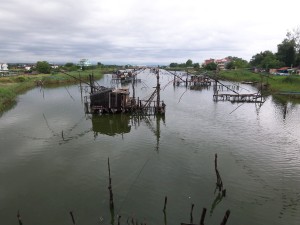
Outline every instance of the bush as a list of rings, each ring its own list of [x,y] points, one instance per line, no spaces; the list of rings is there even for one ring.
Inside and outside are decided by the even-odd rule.
[[[15,80],[18,82],[25,82],[26,80],[26,78],[24,77],[17,77]]]

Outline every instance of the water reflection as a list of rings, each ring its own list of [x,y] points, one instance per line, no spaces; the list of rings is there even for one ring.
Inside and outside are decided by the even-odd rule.
[[[94,132],[94,136],[97,138],[98,134],[102,134],[110,136],[114,136],[118,134],[123,134],[131,132],[130,116],[126,114],[118,114],[116,115],[92,115],[92,129]]]
[[[273,98],[272,99],[276,106],[276,108],[281,116],[282,116],[283,120],[285,120],[288,114],[294,110],[296,107],[297,109],[297,101],[288,101],[290,100],[283,96],[273,96]]]
[[[138,128],[142,123],[146,124],[146,125],[156,138],[156,150],[159,150],[159,141],[161,134],[160,128],[161,122],[165,125],[165,115],[147,116],[141,115],[119,114],[114,114],[110,115],[92,115],[91,117],[92,125],[92,129],[94,133],[95,139],[99,134],[103,135],[114,136],[119,135],[123,135],[130,132],[132,127]]]

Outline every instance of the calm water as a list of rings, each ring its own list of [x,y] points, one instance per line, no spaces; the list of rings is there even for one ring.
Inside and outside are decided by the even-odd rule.
[[[168,195],[167,214],[167,225],[189,223],[191,203],[195,203],[194,214],[194,222],[199,223],[203,206],[207,208],[206,225],[220,224],[226,210],[230,208],[231,214],[227,224],[236,225],[280,225],[300,225],[300,106],[277,101],[270,96],[261,107],[248,102],[236,109],[239,105],[228,102],[212,102],[212,90],[187,90],[183,87],[173,88],[172,84],[166,86],[173,78],[162,71],[161,76],[162,98],[168,107],[165,118],[152,117],[140,118],[123,115],[93,117],[85,115],[80,92],[78,86],[73,86],[43,89],[36,88],[19,97],[17,105],[0,117],[0,225],[18,224],[16,215],[19,209],[24,224],[72,224],[69,211],[73,210],[77,224],[111,224],[111,213],[109,209],[109,201],[107,159],[110,160],[115,209],[115,216],[122,215],[121,224],[126,224],[127,218],[133,217],[150,225],[165,224],[163,212],[164,197]],[[144,97],[150,96],[156,81],[154,76],[145,71],[138,76],[143,81],[136,86],[137,96]],[[214,168],[214,154],[218,153],[218,168],[228,195],[219,202],[214,193],[216,180]],[[110,76],[108,75],[97,83],[110,86]],[[243,91],[253,91],[252,87],[245,85]]]

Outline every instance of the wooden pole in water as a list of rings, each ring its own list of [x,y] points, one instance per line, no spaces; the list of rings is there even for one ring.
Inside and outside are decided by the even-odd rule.
[[[175,86],[176,80],[176,76],[174,74],[173,86]]]
[[[191,205],[190,219],[190,222],[192,225],[193,221],[193,214],[194,204]]]
[[[221,225],[226,225],[228,219],[230,214],[230,210],[227,210],[221,223]]]
[[[203,208],[200,222],[200,225],[204,225],[204,221],[207,209],[205,208]]]
[[[156,86],[157,90],[157,112],[156,110],[157,114],[159,112],[160,102],[160,90],[159,75],[159,68],[157,71],[157,88]]]
[[[118,225],[120,225],[120,220],[121,216],[119,214],[118,216]]]
[[[17,216],[19,224],[19,225],[23,225],[20,214],[19,209],[17,215]]]
[[[164,213],[166,210],[167,200],[167,196],[165,196],[164,206],[163,211]]]
[[[113,208],[114,208],[113,195],[111,181],[110,165],[109,157],[108,159],[108,164],[109,178],[109,188],[108,186],[110,197],[110,207]]]
[[[94,90],[93,79],[91,74],[89,74],[90,86],[91,90],[91,94],[93,94]]]
[[[222,192],[222,194],[225,198],[226,192],[226,191],[227,190],[223,189],[223,183],[219,172],[217,166],[217,154],[215,154],[215,170],[217,178],[217,182],[216,185],[219,190],[219,192]]]
[[[74,216],[72,211],[70,211],[70,214],[72,219],[72,223],[75,225],[75,221]]]

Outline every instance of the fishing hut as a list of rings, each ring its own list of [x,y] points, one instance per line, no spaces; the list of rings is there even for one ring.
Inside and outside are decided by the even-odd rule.
[[[140,99],[139,97],[135,97],[134,81],[132,86],[133,92],[132,96],[130,96],[129,88],[109,88],[101,86],[95,86],[93,75],[90,75],[90,95],[84,97],[85,112],[88,114],[125,113],[144,114],[148,115],[161,114],[165,114],[165,108],[166,106],[164,102],[160,100],[160,91],[159,74],[159,70],[156,71],[157,83],[155,89],[151,95],[148,99]],[[154,99],[156,96],[156,102]]]
[[[146,69],[139,69],[141,70],[135,69],[126,69],[124,70],[118,70],[113,74],[112,75],[112,82],[115,83],[119,83],[123,84],[131,82],[141,82],[141,81],[137,79],[137,75],[141,72],[145,70]]]
[[[170,71],[167,71],[170,73],[174,75],[173,84],[173,86],[180,86],[191,87],[191,89],[196,89],[196,87],[207,87],[211,86],[212,81],[208,76],[204,75],[190,75],[187,70],[187,72],[182,72],[177,74],[176,72],[174,73]]]
[[[200,87],[198,86],[202,87],[206,87],[211,86],[211,80],[208,76],[202,75],[192,75],[190,79],[189,81],[188,79],[189,84],[191,87],[193,86]]]

